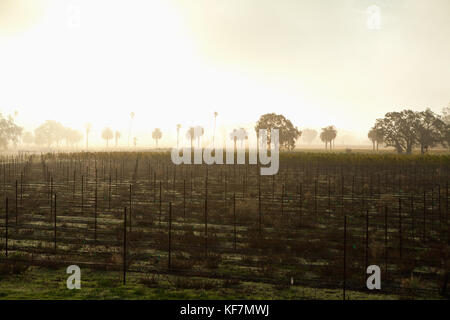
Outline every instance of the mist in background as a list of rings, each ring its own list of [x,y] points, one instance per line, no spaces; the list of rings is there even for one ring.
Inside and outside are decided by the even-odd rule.
[[[105,146],[100,134],[105,127],[122,132],[120,145],[126,145],[130,127],[130,112],[136,113],[132,123],[132,135],[137,137],[139,145],[153,145],[152,130],[160,127],[163,134],[159,146],[173,146],[176,139],[176,124],[182,124],[181,137],[190,126],[200,125],[205,128],[205,139],[211,139],[214,125],[213,113],[218,111],[216,135],[225,137],[233,128],[252,128],[260,115],[270,112],[283,114],[301,129],[306,127],[317,129],[333,124],[339,131],[337,143],[350,144],[369,143],[366,134],[377,118],[383,117],[386,112],[405,109],[422,110],[428,107],[438,113],[450,103],[450,2],[446,0],[423,1],[419,0],[348,0],[284,1],[254,0],[152,0],[0,0],[0,111],[5,115],[17,111],[16,122],[30,132],[47,120],[56,120],[83,133],[87,122],[91,122],[90,145]],[[379,25],[375,29],[368,26],[368,9],[371,5],[379,8]]]

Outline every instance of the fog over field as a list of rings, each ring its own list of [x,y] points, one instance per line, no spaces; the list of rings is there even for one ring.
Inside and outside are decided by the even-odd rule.
[[[142,300],[146,313],[164,313],[164,319],[244,317],[250,315],[282,320],[281,312],[301,315],[307,305],[299,300],[446,300],[450,298],[450,242],[449,207],[450,155],[450,0],[0,0],[0,300]],[[311,304],[314,314],[346,305],[351,302],[324,308]],[[111,302],[123,311],[134,312],[137,307]]]
[[[107,127],[120,132],[119,146],[132,145],[134,136],[138,146],[155,146],[152,131],[159,127],[163,133],[158,146],[165,147],[175,146],[177,134],[176,125],[181,124],[181,140],[189,127],[198,125],[205,129],[202,145],[211,144],[216,126],[217,140],[226,138],[233,129],[242,127],[252,131],[260,115],[273,112],[282,114],[301,130],[310,127],[320,132],[321,128],[334,124],[338,132],[336,146],[372,145],[366,135],[377,119],[389,112],[407,109],[423,112],[427,107],[437,114],[450,104],[450,59],[450,2],[446,0],[423,1],[353,0],[334,1],[204,0],[151,0],[0,0],[0,110],[4,116],[15,114],[15,122],[31,133],[47,120],[54,120],[85,135],[86,123],[91,123],[90,145],[103,147],[102,131]],[[311,145],[323,145],[317,137]]]

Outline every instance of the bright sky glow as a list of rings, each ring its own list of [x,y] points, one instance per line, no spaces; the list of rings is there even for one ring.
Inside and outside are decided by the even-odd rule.
[[[387,112],[404,108],[423,109],[428,106],[437,113],[450,102],[450,0],[422,1],[418,0],[402,1],[330,1],[202,0],[196,1],[176,0],[0,0],[0,95],[0,111],[5,114],[18,110],[17,121],[31,131],[46,120],[54,119],[83,132],[85,122],[93,123],[91,143],[104,145],[99,133],[106,126],[122,132],[121,144],[126,145],[130,112],[134,111],[133,134],[141,145],[152,145],[151,132],[156,126],[163,130],[162,145],[172,145],[176,135],[176,123],[182,124],[181,132],[183,137],[188,126],[201,125],[212,134],[214,110],[218,112],[217,132],[229,131],[237,127],[252,127],[260,115],[269,112],[282,113],[300,127],[320,128],[332,124],[365,140],[369,127]],[[380,30],[367,28],[367,9],[371,4],[380,7],[381,21]],[[70,8],[80,8],[80,17]],[[80,28],[73,27],[79,18]]]

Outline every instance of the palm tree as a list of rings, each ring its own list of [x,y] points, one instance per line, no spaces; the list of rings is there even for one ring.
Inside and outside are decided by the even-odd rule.
[[[64,129],[64,139],[66,143],[66,147],[72,147],[72,148],[79,143],[80,140],[82,140],[82,135],[79,131],[66,127]]]
[[[241,143],[241,149],[243,148],[243,144],[244,140],[248,139],[248,134],[247,130],[243,128],[238,128],[240,129],[233,129],[233,130],[230,134],[230,139],[233,140],[234,144],[234,152],[237,152],[237,141],[239,140]]]
[[[320,135],[320,139],[326,144],[326,149],[328,149],[328,143],[330,143],[330,151],[332,148],[332,143],[335,139],[337,135],[337,131],[334,126],[327,126],[329,127],[322,128],[322,131]]]
[[[327,133],[326,131],[322,131],[320,135],[320,138],[322,142],[325,142],[325,148],[328,149],[328,140]],[[322,130],[324,130],[323,128]]]
[[[152,133],[152,137],[155,141],[156,145],[156,148],[158,148],[158,140],[162,138],[162,133],[160,129],[158,128],[156,128]]]
[[[214,124],[213,139],[213,149],[215,146],[215,137],[216,123],[216,119],[218,115],[218,112],[214,112]]]
[[[130,146],[130,138],[132,131],[132,121],[135,116],[135,114],[136,113],[132,112],[130,114],[130,123],[129,127],[128,142],[128,146]]]
[[[244,128],[239,128],[237,131],[237,140],[239,140],[241,144],[241,148],[242,150],[244,140],[248,139],[248,133],[246,129]]]
[[[121,137],[121,133],[120,132],[116,130],[115,133],[115,145],[116,149],[118,145],[118,141]]]
[[[191,151],[193,148],[193,140],[196,139],[198,140],[198,148],[200,148],[200,139],[203,134],[204,134],[204,130],[201,126],[197,126],[195,127],[191,127],[187,130],[186,134],[186,138],[190,140],[191,142]]]
[[[179,132],[181,128],[181,124],[177,124],[176,129],[177,127],[177,150],[179,147]]]
[[[195,128],[193,127],[191,127],[187,130],[186,135],[187,139],[189,139],[190,140],[191,150],[193,149],[193,141],[195,137]]]
[[[337,136],[337,131],[334,126],[330,126],[329,128],[331,141],[333,142],[333,149],[335,146],[335,140]]]
[[[85,127],[86,131],[86,150],[88,150],[88,139],[90,131],[91,131],[92,125],[91,123],[86,123]]]
[[[106,147],[110,146],[109,145],[109,140],[113,138],[114,135],[112,130],[108,127],[102,131],[102,135],[101,135],[104,140],[106,140]]]
[[[233,129],[233,130],[230,134],[230,139],[233,140],[234,144],[234,150],[238,150],[236,148],[237,141],[239,134],[239,130],[237,129]]]
[[[194,134],[196,135],[195,138],[197,138],[198,146],[199,149],[200,147],[200,139],[203,135],[204,133],[204,129],[200,126],[196,126],[194,129]]]
[[[375,145],[377,140],[376,135],[376,131],[373,127],[368,133],[368,137],[371,141],[373,145],[373,151],[375,151]]]
[[[375,145],[378,152],[379,143],[383,143],[383,133],[382,129],[377,127],[378,126],[375,126],[371,128],[371,129],[368,133],[368,138],[372,141],[373,147],[374,152],[375,150]]]

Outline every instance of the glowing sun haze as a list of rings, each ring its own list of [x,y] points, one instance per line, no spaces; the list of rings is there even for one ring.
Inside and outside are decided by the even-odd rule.
[[[134,112],[133,135],[137,137],[139,145],[152,143],[150,134],[156,126],[163,130],[162,144],[173,144],[177,123],[183,124],[180,135],[184,136],[188,126],[201,125],[212,134],[214,110],[218,112],[217,123],[218,133],[238,127],[251,127],[264,112],[284,113],[296,126],[318,128],[333,124],[364,139],[375,120],[390,111],[400,110],[406,107],[418,110],[429,107],[437,113],[450,102],[450,0],[400,0],[396,1],[378,0],[307,1],[287,0],[56,0],[0,0],[0,111],[5,114],[18,110],[17,122],[31,131],[46,120],[52,119],[82,131],[86,122],[92,122],[92,143],[103,144],[99,134],[106,125],[122,132],[122,144],[126,144],[130,112]],[[372,4],[380,9],[380,27],[374,31],[367,26],[367,10]]]

